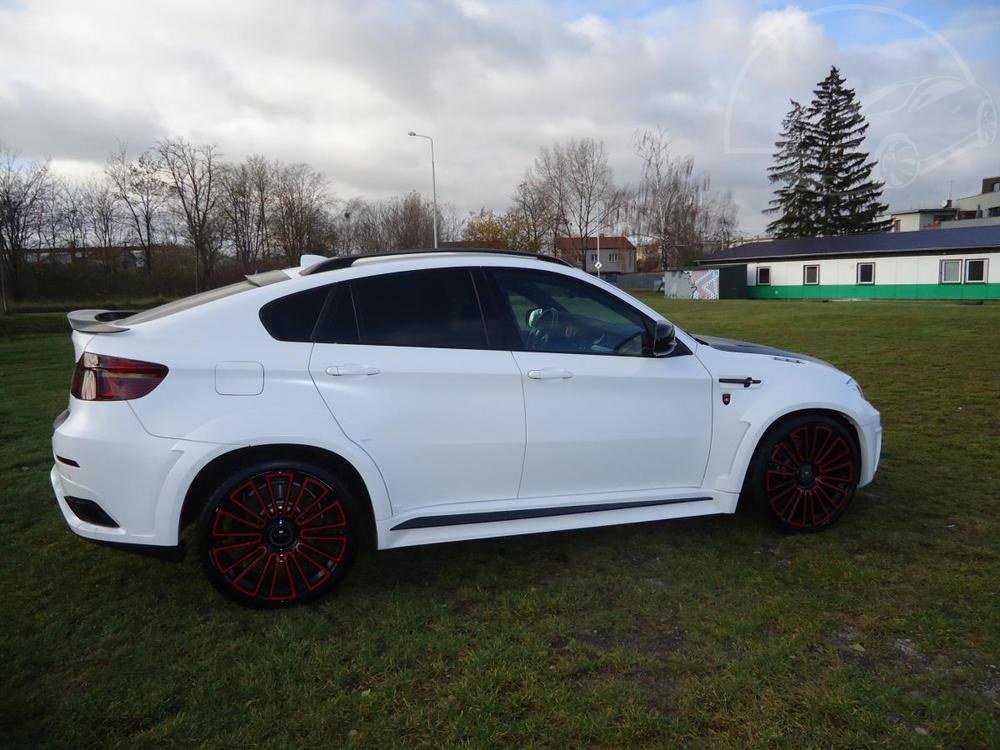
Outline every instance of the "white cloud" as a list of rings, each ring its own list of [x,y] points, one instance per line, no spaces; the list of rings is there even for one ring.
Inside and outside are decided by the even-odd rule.
[[[30,156],[73,165],[74,174],[99,164],[121,138],[139,149],[170,133],[218,143],[230,159],[257,152],[286,160],[306,160],[326,172],[340,196],[379,196],[428,187],[426,144],[405,137],[411,128],[435,135],[440,197],[464,210],[503,205],[539,146],[573,136],[603,137],[622,181],[635,178],[632,138],[640,128],[665,128],[679,153],[692,153],[717,188],[734,190],[745,229],[760,231],[769,190],[764,174],[770,147],[790,96],[805,100],[832,63],[839,64],[861,97],[880,88],[951,73],[939,40],[920,32],[866,44],[840,42],[829,23],[846,20],[793,7],[762,11],[750,4],[724,0],[613,12],[574,12],[541,2],[495,3],[476,0],[348,3],[241,0],[147,2],[44,0],[30,4],[0,5],[0,137]],[[950,161],[887,196],[898,205],[939,200],[949,179],[974,189],[982,172],[997,172],[997,143],[955,153]],[[994,12],[957,11],[941,38],[976,44],[969,68],[985,93],[1000,102],[994,82],[997,34],[1000,22]],[[898,131],[951,143],[968,129],[967,114],[946,107],[893,114],[887,122],[873,122],[871,147]],[[724,135],[728,126],[732,143],[764,151],[758,154],[726,153]],[[877,20],[898,29],[906,20],[881,13]],[[731,97],[736,105],[729,121],[725,116]],[[861,10],[850,22],[867,24]]]

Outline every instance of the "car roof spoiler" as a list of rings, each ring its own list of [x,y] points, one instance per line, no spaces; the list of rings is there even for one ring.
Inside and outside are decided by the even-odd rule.
[[[89,309],[69,312],[67,318],[71,327],[75,331],[94,334],[103,333],[118,333],[130,330],[127,326],[118,325],[115,321],[134,315],[137,311],[131,310],[104,310]]]

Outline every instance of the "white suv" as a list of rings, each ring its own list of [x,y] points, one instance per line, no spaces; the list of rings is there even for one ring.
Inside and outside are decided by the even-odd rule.
[[[243,604],[269,608],[308,601],[330,590],[342,578],[363,541],[381,548],[733,512],[740,497],[761,505],[785,531],[817,531],[833,523],[877,470],[881,439],[880,417],[851,378],[819,360],[766,347],[686,334],[628,294],[550,257],[457,250],[327,259],[306,255],[300,267],[253,276],[239,283],[136,314],[90,310],[69,314],[77,363],[68,410],[55,423],[51,482],[66,522],[78,535],[103,542],[180,550],[181,529],[197,520],[200,557],[207,576],[222,593]]]

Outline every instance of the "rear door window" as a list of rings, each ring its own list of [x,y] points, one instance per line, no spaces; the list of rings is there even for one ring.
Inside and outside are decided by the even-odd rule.
[[[486,328],[471,270],[467,268],[433,269],[385,274],[355,279],[351,284],[359,334],[359,343],[370,345],[473,349],[488,348]]]

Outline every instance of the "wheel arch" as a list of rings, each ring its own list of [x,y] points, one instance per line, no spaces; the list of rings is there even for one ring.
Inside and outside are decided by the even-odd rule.
[[[824,416],[838,422],[845,428],[852,439],[860,461],[864,463],[866,454],[863,443],[864,434],[859,424],[848,414],[836,408],[825,407],[800,407],[774,416],[772,420],[755,432],[753,437],[749,436],[753,441],[751,450],[743,452],[746,456],[742,464],[741,469],[736,476],[740,477],[740,486],[741,500],[746,483],[761,445],[765,442],[768,436],[792,419],[807,415]]]
[[[363,526],[365,543],[377,547],[377,530],[374,507],[371,494],[361,474],[349,460],[334,452],[321,447],[292,443],[273,443],[246,447],[239,447],[215,457],[200,469],[189,485],[182,504],[178,520],[178,539],[183,530],[196,520],[215,486],[233,471],[254,461],[263,460],[286,459],[310,462],[333,472],[351,488],[366,514]]]

